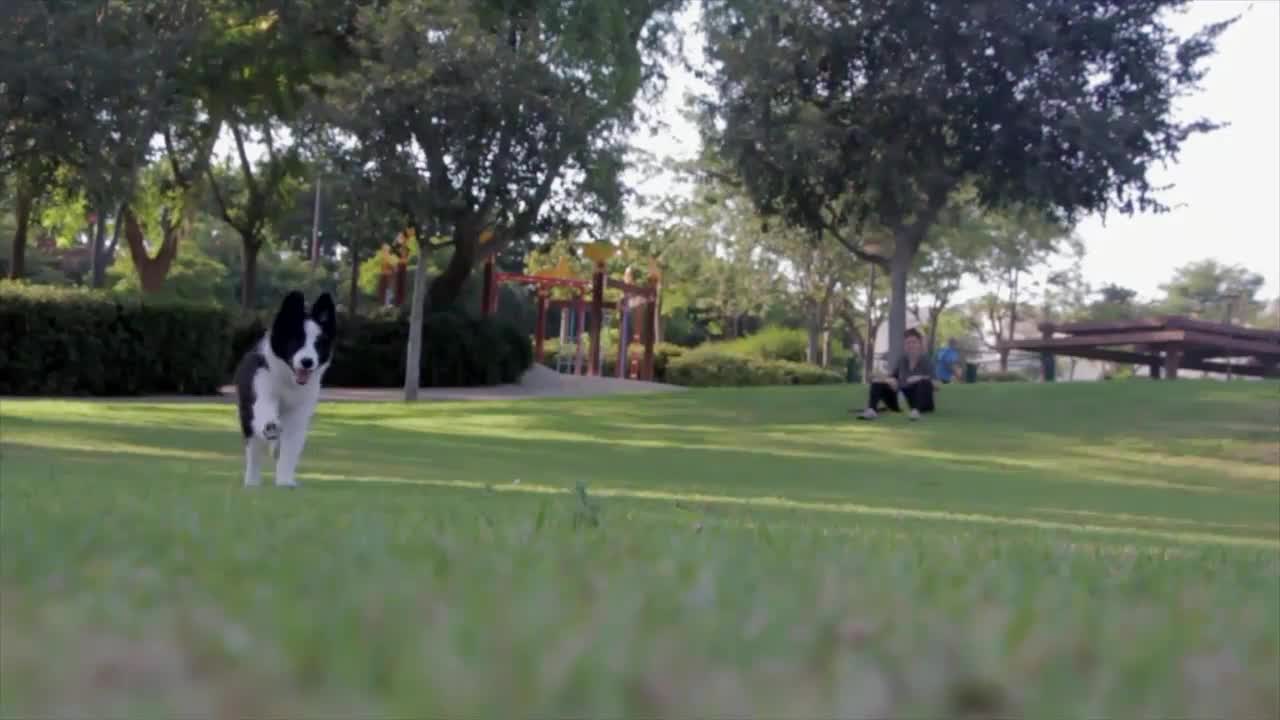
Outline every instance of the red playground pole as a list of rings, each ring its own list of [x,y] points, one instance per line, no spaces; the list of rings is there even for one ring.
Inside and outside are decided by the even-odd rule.
[[[537,363],[542,364],[544,357],[544,341],[548,299],[546,290],[540,288],[537,292],[537,321],[535,335],[535,358]]]

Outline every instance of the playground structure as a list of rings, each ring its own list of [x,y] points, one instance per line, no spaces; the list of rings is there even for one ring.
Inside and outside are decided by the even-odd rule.
[[[590,282],[576,277],[564,257],[554,269],[538,274],[498,272],[492,253],[484,262],[481,311],[486,317],[496,311],[498,304],[498,290],[502,282],[535,286],[537,310],[534,346],[535,362],[543,363],[547,310],[567,311],[576,337],[580,337],[583,326],[587,324],[590,346],[588,357],[583,361],[581,343],[577,343],[573,364],[573,374],[601,376],[603,367],[602,329],[605,310],[604,295],[606,290],[618,290],[622,295],[615,306],[619,321],[619,343],[616,376],[620,379],[653,380],[654,354],[660,274],[652,262],[646,285],[634,283],[629,268],[622,281],[606,277],[606,263],[618,249],[607,243],[592,243],[584,246],[583,252],[594,265]],[[570,289],[573,296],[570,300],[551,300],[550,291],[557,287]],[[631,343],[643,344],[642,359],[628,362]],[[641,317],[638,323],[632,321],[637,310]]]
[[[1044,323],[1040,325],[1042,338],[1011,341],[1004,345],[1007,349],[1041,353],[1043,379],[1051,383],[1055,378],[1054,356],[1058,354],[1102,361],[1147,365],[1152,379],[1176,379],[1180,369],[1256,377],[1280,377],[1280,331],[1256,329],[1226,323],[1210,322],[1179,316],[1169,316],[1129,321],[1076,323],[1059,325]]]

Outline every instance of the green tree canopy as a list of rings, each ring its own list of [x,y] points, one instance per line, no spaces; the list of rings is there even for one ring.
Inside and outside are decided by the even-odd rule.
[[[1177,268],[1169,282],[1161,286],[1166,295],[1158,304],[1164,313],[1189,315],[1217,322],[1231,321],[1247,323],[1262,311],[1264,304],[1256,298],[1265,281],[1262,276],[1243,267],[1224,264],[1211,258],[1186,264]]]
[[[969,183],[983,207],[998,208],[1015,202],[1045,211],[1069,222],[1083,213],[1164,209],[1146,175],[1152,164],[1174,159],[1186,138],[1217,127],[1209,120],[1175,121],[1174,101],[1196,87],[1215,42],[1230,21],[1209,25],[1188,38],[1177,38],[1167,24],[1167,13],[1187,6],[1187,0],[1076,0],[953,2],[906,0],[862,3],[821,0],[705,0],[706,51],[715,94],[701,102],[704,137],[736,170],[759,207],[798,225],[824,229],[856,253],[862,249],[856,228],[871,221],[890,229],[895,239],[888,259],[893,278],[890,335],[896,356],[905,324],[906,283],[913,258],[957,188]]]
[[[661,60],[678,0],[483,0],[391,0],[361,11],[355,43],[359,69],[330,79],[322,112],[364,146],[369,157],[408,182],[395,204],[421,237],[436,235],[430,228],[451,232],[452,259],[433,284],[429,299],[436,307],[455,303],[481,253],[480,236],[488,228],[496,233],[484,252],[499,252],[522,240],[586,225],[591,220],[614,226],[620,220],[624,191],[619,178],[627,150],[626,134],[634,125],[637,98],[661,77]]]

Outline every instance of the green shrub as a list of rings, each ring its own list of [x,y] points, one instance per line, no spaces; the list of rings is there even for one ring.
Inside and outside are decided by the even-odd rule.
[[[422,387],[452,387],[490,385],[515,382],[532,364],[532,344],[525,335],[507,322],[492,318],[476,320],[468,317],[459,309],[428,314],[424,322],[420,380]],[[333,363],[323,379],[327,386],[378,388],[401,387],[404,381],[405,353],[408,336],[408,322],[395,314],[383,314],[373,318],[339,316]],[[251,345],[261,339],[265,330],[265,318],[255,318],[236,327],[233,358],[228,372]]]
[[[690,316],[687,308],[681,308],[671,312],[661,320],[663,327],[662,337],[668,342],[688,349],[705,343],[708,339],[708,335],[705,327]]]
[[[67,395],[212,394],[227,380],[225,372],[230,355],[228,315],[219,307],[186,303],[144,301],[99,291],[0,282],[0,395]]]
[[[754,386],[838,384],[845,381],[839,373],[810,365],[782,360],[765,360],[720,352],[706,350],[687,353],[670,361],[666,373],[666,380],[673,384],[692,387],[735,387]]]
[[[732,340],[701,346],[717,352],[767,360],[783,360],[800,363],[807,360],[808,341],[807,334],[804,330],[772,326],[764,329],[757,333]]]

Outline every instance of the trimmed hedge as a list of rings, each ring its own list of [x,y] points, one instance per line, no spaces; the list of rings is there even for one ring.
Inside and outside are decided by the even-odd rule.
[[[661,343],[655,346],[654,375],[657,382],[693,387],[724,387],[833,384],[844,383],[846,379],[839,372],[820,368],[804,363],[762,358],[727,350],[728,343],[708,344],[692,350],[675,344]],[[612,378],[616,372],[617,347],[606,344],[604,351],[602,374]],[[556,338],[545,341],[543,364],[555,369],[555,353],[559,346]],[[632,345],[631,356],[637,359],[643,357],[643,347]]]
[[[216,394],[219,387],[232,381],[234,368],[245,350],[264,335],[264,319],[237,320],[221,307],[166,301],[141,301],[104,292],[1,281],[0,286],[0,395],[29,396],[180,394]],[[421,381],[424,386],[468,386],[515,382],[532,364],[532,341],[510,323],[494,319],[474,320],[454,311],[431,314],[425,322]],[[408,326],[404,319],[385,316],[375,319],[340,317],[334,362],[323,380],[327,386],[370,387],[402,387]]]
[[[0,395],[132,395],[156,393],[213,394],[227,379],[225,371],[230,355],[228,315],[219,307],[170,302],[154,303],[118,297],[99,291],[0,282]]]
[[[841,384],[845,379],[838,373],[811,365],[780,360],[765,360],[714,351],[700,351],[688,353],[672,360],[667,368],[667,383],[692,387],[734,387],[755,386]]]
[[[458,310],[431,313],[424,321],[420,382],[423,387],[452,387],[492,385],[515,382],[532,364],[532,341],[511,324],[495,318],[471,319]],[[323,379],[326,386],[376,388],[403,387],[408,326],[407,320],[385,314],[375,318],[339,316],[333,363]],[[229,373],[243,353],[263,336],[269,317],[239,323],[234,331],[233,354],[227,369]]]
[[[771,325],[763,328],[755,333],[730,340],[715,341],[699,348],[705,347],[723,353],[751,357],[764,360],[783,360],[799,363],[807,363],[808,347],[808,336],[805,330]],[[831,359],[833,364],[843,365],[850,356],[849,348],[833,342]]]

